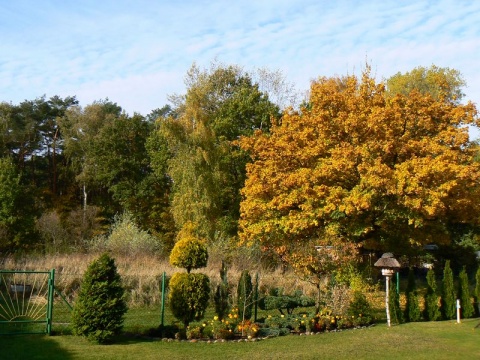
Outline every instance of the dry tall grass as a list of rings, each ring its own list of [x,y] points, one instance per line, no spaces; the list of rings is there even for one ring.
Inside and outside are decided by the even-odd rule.
[[[186,270],[171,267],[167,259],[161,259],[152,255],[141,255],[133,257],[114,256],[118,271],[122,278],[125,286],[128,303],[130,307],[156,305],[161,302],[161,284],[163,271],[167,274],[167,278],[176,272],[182,272]],[[20,258],[9,257],[3,260],[3,269],[10,270],[25,270],[44,271],[55,269],[55,286],[69,301],[74,302],[84,274],[88,266],[99,254],[77,254],[50,255]],[[254,281],[258,272],[259,288],[264,291],[273,288],[282,287],[285,293],[291,293],[296,290],[301,290],[307,295],[313,296],[315,291],[313,286],[299,279],[291,271],[282,271],[281,267],[266,269],[258,260],[241,256],[230,261],[228,272],[228,279],[232,289],[232,294],[236,295],[236,288],[241,272],[245,269],[249,270]],[[206,268],[195,270],[209,276],[211,283],[212,295],[220,281],[220,275],[221,259],[216,256],[210,258]]]

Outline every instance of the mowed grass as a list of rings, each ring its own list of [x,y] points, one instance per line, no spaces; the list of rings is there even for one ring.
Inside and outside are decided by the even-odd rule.
[[[480,328],[475,328],[480,319],[467,319],[458,324],[454,321],[410,323],[389,328],[383,323],[370,328],[303,336],[293,335],[268,339],[256,342],[240,342],[212,343],[168,342],[138,338],[125,338],[112,345],[95,345],[82,338],[66,335],[55,336],[33,335],[0,336],[0,358],[4,360],[13,359],[100,359],[126,359],[130,360],[167,359],[296,359],[450,359],[480,359]]]

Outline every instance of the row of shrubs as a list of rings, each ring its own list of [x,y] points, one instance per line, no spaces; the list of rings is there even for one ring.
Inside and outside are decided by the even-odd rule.
[[[404,296],[405,302],[403,309],[400,303],[400,297],[397,291],[392,291],[389,300],[390,310],[392,322],[399,324],[405,322],[449,320],[457,317],[457,298],[460,302],[460,312],[462,318],[469,318],[480,315],[480,308],[474,306],[478,302],[480,294],[480,267],[476,273],[476,282],[473,297],[471,293],[471,288],[466,269],[461,269],[456,282],[450,265],[450,261],[446,260],[444,267],[443,276],[441,283],[439,287],[433,269],[429,269],[426,276],[427,286],[425,294],[423,296],[423,311],[421,308],[413,269],[410,269],[408,276],[408,281]]]

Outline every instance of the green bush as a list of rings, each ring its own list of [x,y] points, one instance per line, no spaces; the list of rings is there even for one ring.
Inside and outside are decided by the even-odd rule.
[[[441,316],[440,309],[438,305],[438,296],[436,292],[437,286],[435,275],[433,269],[429,269],[427,273],[427,289],[426,293],[424,297],[424,318],[428,321],[434,321],[439,320]]]
[[[400,300],[399,295],[396,290],[396,287],[391,277],[389,280],[390,284],[389,301],[389,306],[391,319],[391,323],[398,324],[404,323],[404,319],[402,310],[400,306]]]
[[[477,316],[480,315],[480,267],[479,267],[476,272],[476,277],[475,275],[476,283],[474,293],[476,304],[477,302]]]
[[[359,291],[354,291],[353,296],[348,308],[347,313],[348,317],[356,318],[359,317],[369,318],[371,319],[373,315],[371,306],[366,297],[363,293]]]
[[[306,296],[300,291],[296,291],[290,295],[283,295],[281,289],[276,289],[269,295],[265,296],[259,300],[259,305],[260,309],[265,310],[279,310],[280,313],[283,314],[285,309],[288,314],[293,314],[294,309],[301,307],[309,307],[315,305],[315,300],[311,298]]]
[[[206,266],[208,261],[208,252],[204,241],[201,240],[192,235],[186,235],[177,242],[171,252],[170,257],[170,262],[173,266],[185,268],[189,274],[191,270],[201,268]]]
[[[254,302],[253,295],[253,289],[252,280],[248,270],[243,270],[240,277],[238,284],[237,291],[237,302],[239,318],[243,320],[249,320],[252,316],[252,310]]]
[[[469,286],[468,275],[464,266],[459,275],[459,291],[458,298],[460,299],[462,318],[471,318],[474,314],[474,308],[471,299]]]
[[[78,335],[85,336],[90,340],[99,343],[107,343],[111,341],[114,336],[119,334],[123,327],[124,315],[127,311],[127,307],[123,298],[124,290],[121,284],[121,279],[119,275],[114,261],[108,254],[105,254],[90,264],[84,276],[77,301],[74,308],[72,316],[72,323],[74,334]]]
[[[216,291],[214,297],[215,311],[221,321],[229,313],[230,309],[230,288],[228,283],[227,274],[227,269],[224,262],[222,260],[222,266],[220,270],[220,276],[221,280],[219,285],[217,286]]]
[[[441,304],[441,310],[443,318],[447,320],[455,318],[456,314],[456,303],[454,286],[453,273],[450,266],[450,260],[447,260],[445,264],[443,275],[443,282]]]
[[[406,302],[404,317],[407,322],[415,322],[421,320],[421,313],[417,294],[415,278],[414,272],[412,268],[409,269],[407,287],[405,292]]]
[[[168,299],[170,308],[174,316],[183,323],[186,328],[191,321],[203,319],[208,304],[210,292],[210,282],[207,275],[195,273],[193,274],[175,273],[170,280],[169,287],[169,294]]]
[[[127,212],[123,214],[115,216],[114,223],[108,236],[99,236],[95,238],[90,247],[93,250],[101,251],[106,250],[111,253],[126,256],[135,256],[145,254],[160,254],[163,249],[161,242],[156,238],[145,231],[140,229],[136,224],[131,214]]]

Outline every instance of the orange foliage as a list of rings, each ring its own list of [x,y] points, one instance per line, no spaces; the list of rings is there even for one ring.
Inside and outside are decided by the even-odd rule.
[[[414,91],[407,95],[387,96],[383,84],[376,83],[367,70],[359,80],[355,75],[342,78],[322,78],[312,83],[309,102],[300,112],[290,111],[285,113],[280,123],[273,126],[270,134],[257,133],[240,141],[241,146],[251,154],[253,162],[247,166],[247,178],[243,192],[244,199],[241,204],[240,237],[245,243],[258,242],[271,248],[335,238],[348,243],[363,244],[373,248],[406,252],[410,248],[434,241],[438,243],[449,240],[449,223],[474,223],[478,222],[480,165],[474,161],[475,149],[468,139],[468,125],[478,126],[477,110],[471,102],[465,105],[444,102]]]

